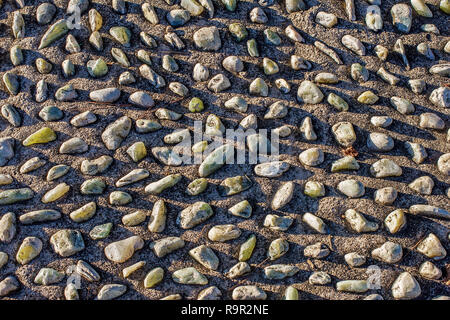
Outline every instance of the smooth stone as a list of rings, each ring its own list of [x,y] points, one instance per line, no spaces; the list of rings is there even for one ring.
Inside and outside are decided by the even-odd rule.
[[[83,174],[88,175],[97,175],[97,174],[105,172],[113,162],[113,158],[109,156],[103,155],[96,159],[92,160],[84,160],[81,164],[80,170]]]
[[[111,230],[113,225],[112,223],[106,223],[104,224],[98,225],[91,229],[90,233],[89,231],[89,236],[94,240],[98,240],[103,239],[109,236]]]
[[[346,48],[361,56],[365,56],[366,50],[364,46],[360,40],[350,35],[344,35],[346,36],[342,37],[341,42]]]
[[[405,228],[407,222],[406,219],[405,210],[401,209],[398,209],[392,212],[385,218],[384,223],[386,227],[391,234],[394,234],[400,231]]]
[[[134,212],[123,216],[122,219],[122,223],[126,226],[136,226],[140,224],[145,221],[147,216],[146,212],[138,210]]]
[[[217,270],[217,269],[219,265],[219,260],[217,256],[214,252],[210,247],[204,245],[200,245],[200,246],[194,248],[189,251],[189,255],[195,260],[203,266],[211,270]]]
[[[359,170],[360,166],[359,164],[354,157],[350,156],[346,156],[333,162],[331,168],[331,172],[338,172],[346,170]]]
[[[391,125],[393,121],[393,119],[387,116],[372,116],[370,120],[371,124],[377,127],[385,128]]]
[[[215,51],[219,50],[222,45],[219,32],[215,25],[210,27],[205,27],[201,28],[194,33],[193,38],[195,45],[200,49],[210,51]]]
[[[222,62],[222,66],[228,71],[232,73],[238,73],[244,70],[244,65],[242,61],[239,57],[235,56],[227,56]]]
[[[440,87],[438,88],[433,90],[431,94],[430,95],[429,100],[435,105],[439,107],[446,108],[450,108],[450,89],[446,87]]]
[[[130,259],[134,254],[138,250],[142,249],[144,245],[144,242],[142,238],[138,236],[134,236],[118,241],[111,243],[105,247],[104,252],[108,260],[118,263],[122,263]]]
[[[96,212],[97,206],[95,202],[90,202],[71,212],[69,215],[72,220],[79,223],[82,222],[86,221],[90,219],[94,216]]]
[[[116,187],[122,187],[142,180],[148,177],[150,174],[148,170],[138,168],[140,169],[135,169],[131,171],[116,182]]]
[[[181,238],[177,237],[167,237],[155,241],[150,244],[150,249],[152,249],[153,250],[155,255],[159,258],[161,258],[174,251],[183,247],[184,247],[185,243]]]
[[[101,136],[104,143],[106,147],[110,150],[115,150],[120,147],[120,145],[122,142],[128,135],[131,129],[132,123],[131,119],[127,116],[123,116],[112,123],[108,125],[108,126],[104,131]]]
[[[20,127],[22,122],[22,117],[19,112],[13,105],[9,104],[6,104],[2,106],[1,110],[1,114],[12,126],[16,127]]]
[[[16,225],[16,215],[12,212],[8,212],[4,214],[3,214],[0,219],[0,241],[6,243],[7,243],[11,242],[15,235],[17,230]]]
[[[254,169],[255,174],[259,176],[266,177],[270,178],[279,177],[285,173],[290,167],[289,163],[282,161],[274,161],[272,162],[268,162],[256,165]]]
[[[299,155],[299,159],[302,164],[306,166],[317,166],[323,163],[324,159],[324,155],[323,151],[319,148],[311,148],[304,151]]]
[[[396,199],[398,194],[396,190],[397,189],[395,189],[391,187],[387,187],[376,190],[374,193],[374,201],[379,204],[386,205],[391,205]]]
[[[251,216],[252,212],[252,208],[250,204],[247,200],[244,200],[236,204],[230,208],[228,210],[229,213],[235,216],[238,216],[244,218],[248,218]]]
[[[391,287],[392,295],[396,300],[409,300],[417,298],[421,295],[421,289],[419,284],[415,278],[408,272],[402,272],[396,279]]]
[[[369,290],[368,284],[366,280],[344,280],[336,283],[336,287],[337,291],[351,292],[356,293],[363,293]]]
[[[310,258],[321,259],[327,257],[330,253],[330,251],[328,247],[324,244],[320,242],[319,242],[314,243],[314,244],[306,246],[303,252],[304,256]]]
[[[190,229],[203,222],[210,218],[214,213],[210,205],[205,202],[199,201],[189,206],[180,212],[178,217],[177,222],[182,229]]]
[[[41,25],[44,25],[50,23],[54,16],[56,12],[56,8],[53,4],[49,3],[42,3],[37,7],[36,14],[36,18],[37,22]]]
[[[50,268],[42,268],[38,273],[34,279],[34,283],[37,284],[46,286],[60,282],[65,276],[65,274],[54,269]]]
[[[138,119],[135,124],[136,132],[141,133],[148,133],[156,131],[162,128],[161,124],[154,120],[146,119]]]
[[[345,180],[340,182],[337,187],[338,190],[345,195],[350,198],[357,198],[362,197],[365,193],[365,189],[363,184],[359,181],[351,179],[347,180]]]
[[[297,96],[298,101],[307,104],[317,104],[321,102],[323,100],[324,96],[323,94],[317,85],[310,81],[306,80],[300,84],[300,85],[298,89]]]
[[[431,233],[427,236],[427,237],[420,242],[416,249],[419,253],[421,253],[427,257],[436,261],[444,259],[446,257],[447,253],[445,249],[442,245],[439,239],[435,234]]]
[[[427,262],[422,263],[419,268],[419,274],[423,277],[427,279],[433,280],[437,280],[441,278],[442,276],[442,271],[435,265],[431,262],[429,261],[425,261]]]
[[[344,147],[348,147],[352,146],[356,139],[357,138],[352,123],[348,122],[339,122],[335,124],[334,124],[331,129],[334,137],[339,144]]]
[[[386,242],[381,246],[375,249],[371,252],[372,258],[377,259],[389,264],[393,264],[397,263],[402,259],[403,255],[403,251],[401,245],[398,244],[390,241]]]
[[[63,229],[65,230],[60,230],[53,234],[50,238],[50,242],[54,251],[62,257],[68,257],[73,255],[83,250],[85,246],[81,232],[77,230],[73,230]]]
[[[99,300],[112,300],[123,295],[126,292],[127,288],[125,285],[119,284],[107,284],[102,287],[98,293],[96,299]]]
[[[280,216],[272,214],[268,214],[265,218],[263,223],[264,227],[277,231],[285,231],[292,225],[293,221],[294,220],[290,217],[286,216]]]
[[[439,218],[450,219],[450,212],[447,211],[438,207],[430,205],[426,205],[416,204],[418,205],[414,205],[410,206],[408,212],[411,214],[421,216],[426,216],[435,218]]]
[[[187,267],[189,268],[180,269],[172,273],[172,279],[177,283],[181,284],[200,285],[206,285],[208,282],[207,278],[193,267]]]
[[[39,238],[35,237],[26,237],[21,244],[17,252],[16,257],[16,261],[22,265],[28,264],[31,261],[39,255],[43,247],[43,243],[42,242]]]
[[[338,23],[338,19],[337,18],[334,14],[321,11],[322,12],[317,13],[316,17],[315,18],[315,22],[327,28],[331,28],[333,27]]]
[[[284,279],[284,278],[293,276],[297,273],[298,273],[300,269],[298,267],[284,264],[275,264],[277,265],[272,265],[264,268],[264,272],[265,276],[267,279],[278,280]]]
[[[20,287],[20,285],[16,278],[13,276],[8,276],[0,282],[0,297],[8,296],[11,293],[18,290]]]
[[[433,113],[423,113],[420,115],[419,126],[420,127],[425,129],[429,129],[442,130],[445,128],[445,123],[443,119],[437,115]]]
[[[199,293],[197,296],[197,300],[221,300],[222,296],[222,294],[220,290],[215,286],[211,286],[199,292]]]
[[[133,199],[132,199],[131,195],[125,192],[121,191],[115,191],[111,193],[109,197],[109,202],[111,205],[118,206],[122,206],[131,203]]]
[[[115,102],[116,101],[120,98],[121,93],[120,89],[116,88],[104,88],[106,89],[101,89],[93,91],[91,91],[89,95],[90,99],[96,102],[111,103]]]
[[[249,285],[245,286],[239,286],[233,289],[232,295],[232,299],[235,300],[266,300],[267,296],[267,295],[263,290],[256,286],[252,285]]]
[[[28,200],[32,198],[33,198],[34,194],[32,190],[29,188],[22,188],[18,189],[10,189],[2,191],[0,191],[0,205],[7,205]]]
[[[157,268],[152,269],[146,276],[144,280],[144,287],[147,288],[152,288],[158,284],[163,280],[164,275],[164,271],[161,267],[157,267]]]
[[[96,122],[97,121],[97,117],[93,112],[89,111],[85,111],[85,112],[79,114],[73,117],[70,122],[71,124],[72,125],[76,127],[83,127]]]
[[[313,230],[322,234],[326,234],[327,232],[328,227],[327,226],[322,219],[308,212],[303,215],[302,220],[303,222],[309,226]]]
[[[41,210],[33,211],[22,214],[19,218],[20,222],[25,225],[44,222],[48,222],[57,220],[61,218],[61,214],[59,211],[50,209],[45,209]]]
[[[393,161],[389,159],[382,159],[372,164],[370,168],[370,172],[374,177],[379,178],[392,177],[401,176],[402,174],[402,168],[399,166]]]
[[[209,77],[209,72],[208,68],[199,63],[198,63],[194,66],[193,73],[193,78],[194,80],[199,82],[203,81],[207,81]]]
[[[353,252],[345,254],[344,258],[346,263],[350,266],[353,267],[358,267],[363,265],[366,261],[366,257],[356,252]]]
[[[189,11],[188,10],[180,9],[175,9],[170,11],[169,11],[166,16],[167,20],[171,26],[175,27],[179,27],[184,25],[191,19],[191,15]]]
[[[378,223],[367,220],[362,214],[353,209],[349,209],[345,211],[344,217],[346,221],[352,230],[358,233],[368,232],[372,232],[377,230],[378,228]]]
[[[63,143],[60,147],[59,152],[62,154],[72,154],[83,153],[87,151],[88,151],[89,147],[86,142],[83,139],[76,137],[68,140]]]
[[[367,139],[367,147],[371,150],[381,152],[386,152],[392,150],[394,147],[394,143],[393,139],[389,136],[383,133],[373,132],[374,133],[370,133]]]
[[[268,258],[272,261],[277,259],[281,257],[287,253],[289,249],[289,244],[286,240],[279,238],[272,241],[269,246],[267,254]]]
[[[446,153],[442,155],[441,155],[438,160],[437,163],[438,170],[443,174],[448,176],[449,174],[450,176],[450,153]]]
[[[13,138],[9,137],[4,137],[6,138],[0,138],[0,167],[1,167],[5,166],[8,162],[10,160],[14,157],[15,153],[14,151],[15,141]]]
[[[408,100],[403,98],[397,97],[393,96],[395,97],[391,97],[390,102],[393,107],[399,112],[402,114],[406,114],[405,115],[413,113],[415,110],[415,108],[412,103]]]
[[[208,89],[216,93],[222,92],[223,91],[231,87],[231,83],[229,79],[223,74],[218,74],[209,80],[208,85]]]
[[[291,181],[285,183],[279,187],[274,196],[272,201],[271,206],[273,210],[277,210],[280,209],[289,203],[292,199],[295,187],[295,184]]]
[[[420,94],[424,92],[426,88],[426,83],[424,80],[420,79],[411,79],[407,81],[412,91],[417,94]],[[431,99],[431,94],[430,97]],[[432,102],[434,103],[433,100]]]
[[[268,96],[269,89],[268,86],[263,79],[258,77],[250,83],[249,88],[249,92],[250,94],[259,96],[266,97]]]
[[[409,188],[410,188],[420,194],[427,195],[431,195],[432,191],[434,187],[434,182],[432,178],[428,176],[423,176],[416,179],[409,184],[408,183]]]
[[[326,285],[330,283],[331,283],[331,278],[329,274],[325,272],[319,271],[317,272],[313,272],[308,279],[308,282],[312,285]]]
[[[393,21],[392,22],[395,27],[401,32],[405,33],[409,33],[412,23],[412,11],[410,7],[406,4],[402,3],[400,4],[395,4],[390,10]]]
[[[241,230],[239,228],[232,224],[227,224],[225,225],[217,225],[211,228],[208,233],[208,239],[212,241],[220,242],[224,242],[238,238],[241,234]]]

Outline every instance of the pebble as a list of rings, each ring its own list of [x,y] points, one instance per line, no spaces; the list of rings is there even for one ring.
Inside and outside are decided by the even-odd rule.
[[[447,254],[446,250],[445,249],[442,245],[439,239],[435,234],[431,233],[428,236],[420,242],[416,249],[419,253],[421,253],[427,257],[434,260],[441,260],[445,258]]]
[[[402,272],[396,279],[392,285],[391,289],[394,299],[401,300],[409,300],[417,298],[421,295],[421,288],[419,284],[415,278],[408,272]]]
[[[419,127],[426,129],[428,129],[443,130],[445,127],[445,123],[443,119],[437,115],[433,113],[421,113],[420,118]]]
[[[420,265],[419,270],[419,274],[423,277],[427,279],[436,280],[440,279],[442,276],[442,271],[435,265],[431,262],[430,261],[426,261]]]
[[[150,244],[150,249],[152,249],[153,250],[155,255],[159,258],[161,258],[174,251],[183,247],[184,247],[185,243],[181,238],[177,237],[167,237],[155,241]]]
[[[370,120],[372,125],[383,128],[389,127],[392,123],[393,121],[393,119],[387,116],[372,116]]]
[[[366,261],[366,257],[356,252],[353,252],[345,254],[344,258],[346,263],[350,266],[353,267],[358,267],[363,265]]]
[[[232,295],[232,299],[235,300],[265,300],[267,299],[267,295],[263,290],[256,286],[252,285],[249,285],[245,286],[239,286],[233,289]]]
[[[358,233],[371,232],[375,231],[379,228],[378,223],[367,220],[362,214],[353,209],[349,209],[345,211],[344,217],[346,221],[352,230]]]
[[[406,227],[407,222],[405,212],[406,211],[402,209],[398,209],[393,211],[388,215],[387,215],[384,221],[385,226],[391,234],[395,234],[399,232]]]
[[[450,89],[446,87],[440,87],[438,88],[433,90],[431,94],[430,95],[429,100],[435,105],[439,107],[446,108],[450,108]]]
[[[208,279],[202,274],[193,267],[187,267],[189,268],[180,269],[172,273],[172,278],[176,283],[194,285],[204,285],[208,284]]]
[[[363,293],[369,290],[368,284],[366,280],[344,280],[336,283],[336,290],[339,291],[349,292],[358,293]]]
[[[388,241],[384,243],[384,244],[377,248],[372,251],[371,254],[374,259],[377,259],[389,264],[393,264],[397,263],[402,259],[403,255],[403,251],[401,245],[398,244],[390,241]]]
[[[194,33],[193,38],[195,44],[199,49],[203,50],[212,51],[216,51],[220,49],[222,45],[219,32],[215,25],[210,27],[205,27],[201,28]]]
[[[148,288],[152,288],[161,282],[162,282],[164,275],[164,271],[161,267],[157,267],[148,272],[144,280],[144,287],[148,289]]]
[[[264,227],[277,231],[285,231],[292,225],[293,221],[292,217],[284,216],[283,217],[273,214],[269,214],[265,216],[264,223],[263,222]]]
[[[335,124],[334,124],[331,129],[334,137],[339,144],[344,147],[348,147],[353,145],[353,144],[356,140],[356,134],[353,128],[353,127],[352,123],[348,122],[339,122]]]
[[[373,132],[369,134],[367,141],[367,146],[370,150],[380,152],[386,152],[392,150],[394,147],[394,143],[393,139],[389,136],[383,133],[382,133]]]
[[[365,189],[363,184],[359,181],[353,179],[349,179],[340,182],[337,187],[338,190],[345,195],[350,198],[357,198],[362,197],[365,193]]]
[[[217,270],[217,269],[219,265],[219,260],[217,256],[212,249],[207,246],[203,245],[201,245],[189,251],[189,255],[195,260],[203,266],[211,270]]]
[[[370,172],[374,177],[379,178],[402,176],[402,171],[401,167],[396,164],[393,160],[387,159],[381,159],[371,165],[370,170]]]
[[[395,27],[401,32],[405,33],[409,33],[411,28],[412,22],[412,11],[410,7],[406,4],[402,3],[403,4],[395,4],[390,10],[393,21],[392,22]]]
[[[326,234],[327,232],[328,227],[327,226],[322,219],[308,212],[303,215],[302,220],[305,223],[313,230],[322,234]]]
[[[272,241],[269,246],[267,254],[268,258],[272,261],[278,259],[287,253],[289,249],[289,244],[285,239],[279,238]]]
[[[50,242],[54,251],[62,257],[68,257],[73,255],[83,250],[84,250],[85,246],[81,232],[77,230],[62,229],[53,234],[50,238]]]
[[[42,268],[38,273],[34,279],[34,283],[37,284],[46,286],[60,282],[65,276],[65,274],[51,268]]]
[[[121,296],[126,292],[127,288],[125,285],[119,284],[108,284],[103,286],[100,290],[97,295],[97,300],[112,300]]]
[[[289,277],[293,276],[297,273],[298,273],[300,269],[298,267],[284,264],[275,264],[277,265],[272,265],[264,268],[264,272],[265,276],[267,279],[276,280],[281,280],[287,277]]]
[[[177,219],[177,223],[179,224],[182,229],[190,229],[203,222],[210,218],[214,213],[210,205],[206,202],[198,201],[181,211]]]
[[[0,241],[7,243],[11,242],[14,237],[15,237],[17,229],[16,226],[16,215],[12,212],[8,212],[4,214],[3,214],[0,219]]]
[[[101,136],[102,140],[107,148],[110,150],[115,150],[119,147],[122,142],[128,135],[131,129],[132,123],[130,118],[126,116],[123,116],[107,126],[107,127],[103,132]]]
[[[302,102],[306,104],[317,104],[321,102],[323,100],[324,96],[319,87],[312,82],[307,80],[304,80],[300,85],[297,92],[297,98],[299,102]]]
[[[316,17],[315,18],[315,22],[327,28],[331,28],[333,27],[338,23],[338,19],[337,18],[334,14],[321,11],[322,12],[317,13]]]
[[[361,56],[365,56],[366,50],[364,46],[359,39],[356,38],[350,35],[345,35],[341,40],[342,44],[348,49]]]
[[[137,236],[134,236],[118,241],[111,243],[105,247],[104,252],[106,257],[111,261],[118,263],[122,263],[130,259],[136,251],[142,249],[144,245],[144,242],[141,237]]]
[[[235,279],[251,272],[251,269],[247,262],[239,262],[236,264],[228,270],[225,274],[225,276],[231,279]]]
[[[45,209],[41,210],[33,211],[22,214],[19,218],[20,222],[25,225],[44,222],[48,222],[57,220],[61,218],[61,214],[59,211],[50,209]]]
[[[277,190],[274,196],[272,201],[271,206],[273,210],[277,210],[280,209],[289,203],[292,199],[295,186],[296,185],[292,182],[286,182]]]
[[[39,255],[42,250],[43,246],[42,242],[39,238],[35,237],[26,237],[22,242],[16,254],[16,261],[22,265],[28,264],[30,262]]]
[[[18,290],[20,287],[20,285],[16,278],[13,276],[9,276],[5,278],[0,282],[0,297],[8,296],[11,293]]]
[[[2,106],[1,110],[1,114],[12,126],[16,127],[20,127],[22,123],[22,118],[19,112],[13,105],[9,104],[6,104]]]
[[[326,285],[330,283],[331,283],[331,278],[329,274],[325,272],[319,271],[318,272],[314,272],[309,276],[308,281],[311,285]]]
[[[227,224],[225,225],[217,225],[211,228],[208,233],[208,239],[212,241],[220,242],[224,242],[238,238],[241,234],[241,232],[239,228],[232,224]]]
[[[229,79],[223,74],[219,74],[210,79],[208,83],[208,89],[216,93],[222,92],[223,91],[231,87],[231,83]]]
[[[431,195],[432,191],[434,187],[434,183],[433,179],[428,176],[423,176],[416,179],[408,185],[410,188],[420,194],[427,195]]]
[[[306,246],[303,252],[304,256],[307,257],[317,259],[322,259],[326,257],[330,254],[330,250],[329,249],[326,245],[320,242],[317,242],[314,244]]]

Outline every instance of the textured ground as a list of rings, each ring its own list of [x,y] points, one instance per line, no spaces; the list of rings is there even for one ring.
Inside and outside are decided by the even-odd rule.
[[[354,251],[370,256],[370,251],[390,239],[409,249],[428,232],[435,233],[449,252],[448,221],[408,216],[408,227],[393,237],[385,230],[363,235],[353,233],[345,226],[341,216],[346,209],[354,208],[381,223],[390,211],[419,203],[428,203],[449,210],[450,204],[444,193],[450,181],[437,170],[435,163],[440,155],[450,151],[445,132],[418,129],[419,114],[433,111],[445,120],[448,128],[449,111],[433,106],[427,99],[432,90],[449,80],[427,73],[431,63],[416,54],[415,45],[427,40],[438,60],[450,60],[441,49],[449,39],[448,17],[431,4],[433,20],[415,16],[411,32],[402,36],[412,68],[405,72],[400,57],[392,52],[384,64],[373,53],[374,45],[381,44],[391,49],[399,35],[392,25],[389,10],[396,1],[384,0],[381,8],[385,23],[383,31],[377,34],[366,30],[363,19],[367,2],[356,0],[358,21],[348,22],[341,0],[306,1],[308,10],[287,15],[279,4],[264,9],[270,19],[268,25],[251,24],[247,13],[258,4],[254,1],[240,1],[235,13],[226,12],[216,0],[216,13],[214,19],[194,18],[177,31],[187,45],[186,55],[174,55],[181,68],[176,74],[169,74],[160,67],[163,51],[170,49],[162,40],[167,23],[164,17],[171,8],[162,0],[151,0],[157,9],[161,25],[153,26],[142,17],[139,0],[128,1],[128,15],[120,16],[113,12],[109,0],[97,0],[90,5],[102,14],[104,25],[100,31],[104,37],[105,51],[99,54],[88,44],[87,13],[81,18],[85,29],[73,31],[82,48],[82,52],[68,55],[64,49],[65,40],[59,40],[48,48],[36,51],[41,35],[46,29],[35,22],[36,7],[43,1],[27,0],[29,5],[21,10],[26,22],[26,39],[14,40],[10,26],[15,5],[7,2],[0,11],[0,74],[13,68],[9,60],[9,47],[19,42],[25,50],[25,63],[14,70],[20,75],[22,91],[14,98],[0,90],[0,104],[11,103],[21,110],[24,119],[22,128],[14,129],[5,120],[0,120],[0,137],[10,136],[21,140],[45,124],[36,116],[43,106],[55,104],[66,112],[63,120],[47,124],[57,132],[58,140],[50,144],[16,148],[16,156],[0,172],[11,174],[15,179],[13,187],[29,186],[37,193],[32,201],[0,208],[0,214],[12,211],[18,215],[35,209],[52,208],[60,210],[66,216],[55,222],[28,226],[18,225],[18,234],[10,244],[0,243],[0,250],[8,253],[10,260],[0,271],[0,279],[14,273],[23,286],[19,291],[9,296],[13,299],[63,299],[64,282],[47,287],[34,285],[33,280],[40,268],[47,266],[62,270],[81,258],[93,265],[100,273],[102,281],[98,283],[83,282],[80,299],[93,299],[104,283],[124,283],[129,291],[119,299],[157,299],[179,292],[185,299],[195,299],[199,291],[207,286],[176,285],[171,278],[171,272],[183,267],[194,266],[208,277],[209,285],[216,285],[227,299],[231,298],[231,289],[238,284],[256,284],[266,291],[269,299],[279,299],[289,284],[299,289],[301,299],[360,299],[363,295],[336,292],[334,284],[340,279],[367,279],[366,266],[376,264],[382,269],[382,290],[369,290],[391,300],[390,286],[400,272],[406,270],[415,275],[421,286],[423,299],[450,294],[450,288],[441,281],[426,280],[418,275],[418,266],[427,259],[417,252],[404,249],[405,256],[399,264],[390,265],[369,259],[363,267],[349,268],[342,255]],[[210,185],[205,193],[195,197],[185,195],[185,186],[197,177],[197,166],[163,167],[150,155],[137,165],[124,152],[134,142],[143,140],[148,149],[163,145],[162,138],[175,128],[192,127],[194,120],[205,119],[211,113],[219,115],[227,128],[234,128],[245,115],[226,111],[220,105],[234,95],[245,96],[249,103],[249,112],[258,115],[260,128],[274,128],[286,123],[296,128],[305,116],[311,117],[319,138],[313,144],[302,141],[299,131],[281,141],[280,158],[291,163],[291,169],[280,178],[270,179],[253,176],[253,165],[228,165],[208,178]],[[117,78],[124,69],[113,63],[107,76],[98,80],[91,79],[85,67],[86,62],[100,56],[112,63],[110,50],[114,43],[108,33],[109,28],[116,25],[128,26],[133,33],[131,49],[126,51],[132,64],[130,70],[137,77],[139,64],[133,53],[143,47],[138,38],[139,31],[147,31],[158,41],[159,47],[151,52],[156,71],[165,77],[166,82],[180,81],[190,88],[191,95],[181,101],[166,88],[156,91],[144,81],[120,88],[124,93],[117,104],[101,106],[89,102],[88,91],[118,85]],[[133,130],[117,151],[108,151],[100,139],[101,132],[109,123],[125,114],[133,119],[154,118],[153,111],[121,106],[127,103],[128,95],[138,89],[152,92],[157,107],[166,107],[185,114],[180,121],[161,121],[164,129],[148,134],[138,134]],[[67,214],[96,197],[80,195],[79,187],[85,179],[79,170],[82,160],[95,158],[103,154],[114,156],[114,165],[103,175],[108,185],[106,192],[97,199],[98,213],[88,222],[77,224]],[[319,85],[324,93],[339,92],[350,104],[349,112],[339,113],[329,104],[299,105],[295,98],[298,85],[303,79],[312,79],[321,70],[336,73],[342,82],[333,86]],[[329,130],[337,121],[351,121],[359,137],[354,146],[359,152],[360,171],[330,174],[331,163],[342,155]],[[297,183],[294,199],[281,212],[297,219],[286,233],[270,231],[262,227],[264,216],[272,211],[268,205],[279,184],[290,179]],[[275,263],[295,264],[302,270],[295,276],[279,281],[264,280],[262,271],[268,245],[278,237],[286,238],[291,244],[289,252]],[[120,217],[137,209],[151,210],[154,201],[163,198],[168,206],[167,226],[162,235],[147,232],[147,222],[135,227],[123,227]],[[263,45],[262,31],[268,27],[281,33],[283,41],[279,47],[260,46],[260,58],[249,58],[245,42],[235,44],[227,30],[229,23],[244,22],[253,38]],[[82,232],[87,249],[69,258],[61,258],[50,247],[49,238],[57,229],[74,228]],[[313,261],[316,270],[327,271],[332,277],[332,286],[311,286],[307,280],[312,271],[302,253],[305,246],[320,241],[329,244],[330,239],[333,251],[327,259]],[[125,207],[113,207],[107,202],[116,180],[136,167],[147,168],[152,174],[146,180],[121,189],[132,194],[134,201]],[[216,211],[213,218],[191,230],[183,231],[174,224],[178,212],[189,204],[199,200],[208,201]],[[139,234],[146,242],[145,247],[124,264],[116,264],[106,260],[102,250],[108,243]],[[238,245],[254,232],[259,242],[249,263],[253,266],[252,274],[236,280],[228,280],[222,273],[235,264]],[[213,94],[207,88],[207,82],[195,83],[191,77],[193,67],[198,61],[207,66],[213,75],[223,71],[232,81],[232,87],[223,93]],[[210,25],[220,28],[222,48],[215,53],[197,51],[191,39],[198,27]],[[239,239],[225,243],[211,243],[201,231],[204,225],[235,223],[243,232]],[[255,183],[251,189],[235,196],[226,198],[220,196],[215,185],[225,177],[248,174]],[[39,257],[26,266],[18,266],[13,257],[25,236],[38,236],[45,244]],[[217,273],[194,263],[187,252],[200,244],[208,244],[215,250],[221,262]],[[148,247],[150,241],[170,235],[182,236],[187,246],[159,260]],[[402,167],[404,174],[400,178],[376,179],[369,175],[369,166],[381,157],[393,159]],[[157,197],[145,195],[143,189],[146,184],[170,173],[183,173],[182,182]],[[367,134],[374,131],[386,132],[395,139],[396,147],[385,155],[371,152],[365,145]],[[337,192],[335,185],[350,175],[359,180],[366,186],[366,195],[360,199],[346,199]],[[318,167],[305,169],[298,161],[298,154],[307,148],[319,145],[326,154],[324,163]],[[90,146],[89,152],[76,156],[58,154],[59,145],[70,137],[83,137]],[[331,237],[314,233],[299,221],[303,212],[312,212],[324,219],[330,228]],[[70,195],[53,204],[45,205],[40,202],[42,195],[62,180],[72,186]],[[281,120],[261,121],[267,106],[280,99],[290,103],[289,116]],[[430,175],[436,184],[431,196],[416,195],[406,185],[421,175]],[[426,146],[429,157],[423,164],[417,165],[409,159],[403,146],[404,141],[418,142]],[[400,194],[392,207],[374,204],[373,191],[384,186],[394,186]],[[61,103],[53,101],[54,91],[66,82],[73,83],[80,97],[75,103]],[[228,55],[237,55],[245,62],[247,73],[236,77],[221,68],[220,61]],[[339,39],[347,33],[358,37],[366,46],[368,54],[362,58],[342,47]],[[246,220],[228,215],[226,209],[246,197],[254,207],[252,218]],[[301,186],[308,180],[322,181],[326,186],[327,195],[317,201],[303,195]],[[100,117],[98,123],[78,129],[68,124],[74,114],[91,109]],[[248,97],[248,85],[258,75],[270,82],[269,98]],[[144,289],[142,280],[148,270],[158,265],[166,270],[164,281],[153,289]],[[417,109],[413,115],[403,116],[389,105],[389,98],[395,95],[409,99]],[[350,65],[356,62],[364,63],[371,72],[369,81],[360,86],[350,79]],[[338,66],[312,45],[317,38],[337,50],[345,65]],[[52,183],[45,182],[45,175],[51,166],[64,163],[73,167],[67,176]],[[20,175],[17,167],[35,155],[48,160],[47,165],[29,174]],[[92,227],[108,221],[115,223],[111,236],[95,242],[88,235]],[[334,13],[340,20],[331,31],[316,24],[313,19],[319,10]],[[313,63],[311,72],[293,71],[288,64],[291,54],[297,54]],[[43,77],[49,84],[50,99],[40,105],[34,101],[35,85]],[[381,81],[374,73],[382,66],[402,79],[400,86],[392,87]],[[141,260],[148,261],[145,269],[126,281],[121,276],[121,269]],[[291,23],[298,28],[306,40],[303,44],[294,44],[284,36],[284,28]],[[261,67],[263,56],[278,61],[281,73],[264,77]],[[427,83],[426,93],[416,96],[406,85],[407,78],[423,78]],[[34,61],[41,56],[47,57],[55,66],[51,74],[41,75],[35,70]],[[368,88],[381,97],[377,104],[370,106],[359,104],[355,98]],[[199,96],[206,104],[205,112],[190,115],[185,107],[192,96]],[[388,115],[395,120],[387,129],[374,128],[369,120],[372,115]],[[76,76],[68,80],[63,77],[59,64],[68,57],[76,64]],[[281,76],[292,84],[292,92],[282,95],[272,83]],[[440,29],[441,35],[422,32],[418,26],[431,21]],[[54,0],[59,9],[54,21],[63,17],[68,0]],[[436,263],[442,270],[449,261],[448,257]]]

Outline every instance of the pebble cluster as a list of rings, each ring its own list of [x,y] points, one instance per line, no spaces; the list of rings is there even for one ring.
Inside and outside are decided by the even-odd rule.
[[[8,299],[200,299],[260,300],[265,299],[449,299],[448,233],[450,214],[450,136],[449,123],[450,91],[448,80],[450,75],[449,0],[426,1],[350,0],[309,1],[297,0],[177,0],[134,1],[58,0],[51,2],[30,0],[0,1],[0,110],[0,297]],[[229,128],[276,130],[281,140],[280,160],[250,165],[222,165],[217,159],[232,156],[233,144],[222,145],[205,157],[200,165],[186,164],[171,149],[192,131],[194,120],[204,121],[206,135],[220,136]],[[247,137],[246,146],[249,152],[271,142],[259,133]],[[191,148],[194,153],[204,152],[210,142],[202,141]],[[380,286],[370,276],[374,268],[380,272]]]

